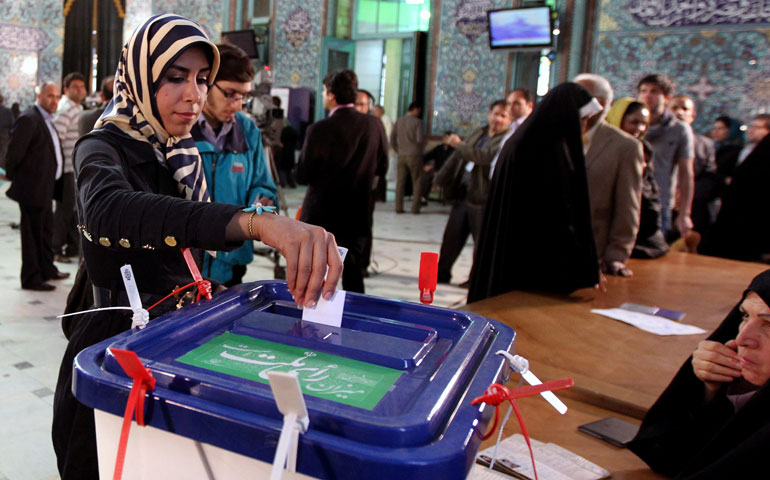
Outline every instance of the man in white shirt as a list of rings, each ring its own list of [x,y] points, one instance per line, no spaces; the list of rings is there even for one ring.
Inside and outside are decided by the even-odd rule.
[[[57,198],[54,216],[54,232],[52,245],[54,249],[56,261],[67,263],[71,261],[67,258],[78,255],[79,238],[76,226],[75,179],[72,157],[75,144],[80,135],[79,130],[79,119],[83,109],[81,103],[86,97],[85,77],[80,72],[73,72],[65,76],[63,83],[63,95],[60,100],[54,118],[54,123],[61,143],[63,155],[63,168],[61,180],[61,199]]]
[[[494,158],[490,166],[490,179],[492,178],[500,152],[508,140],[516,130],[526,119],[534,109],[535,95],[532,91],[526,88],[518,88],[511,91],[506,97],[506,105],[510,113],[511,121],[508,132],[501,142],[500,148]]]

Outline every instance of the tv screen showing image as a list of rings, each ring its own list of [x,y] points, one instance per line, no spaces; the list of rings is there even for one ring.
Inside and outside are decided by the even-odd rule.
[[[489,27],[489,42],[491,48],[526,49],[547,48],[552,46],[552,34],[551,11],[548,6],[539,7],[517,8],[488,11]]]

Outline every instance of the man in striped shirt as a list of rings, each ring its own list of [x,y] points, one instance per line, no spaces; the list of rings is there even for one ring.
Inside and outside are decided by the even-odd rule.
[[[61,142],[64,162],[62,175],[57,184],[57,189],[61,188],[61,200],[56,199],[56,206],[54,216],[54,227],[53,246],[56,260],[66,264],[71,261],[67,258],[78,255],[78,237],[76,228],[75,179],[72,158],[74,146],[79,136],[79,118],[83,108],[81,104],[87,93],[85,82],[85,78],[81,73],[73,72],[64,77],[63,84],[63,93],[55,115],[54,123]]]

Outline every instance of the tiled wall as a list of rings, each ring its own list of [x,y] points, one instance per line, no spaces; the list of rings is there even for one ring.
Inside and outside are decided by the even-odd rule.
[[[62,42],[64,23],[62,12],[63,4],[60,0],[42,0],[34,2],[23,0],[1,0],[0,5],[0,90],[6,99],[7,106],[19,101],[22,110],[31,106],[35,102],[34,87],[37,83],[48,80],[59,81],[61,77],[61,56],[63,52]]]
[[[487,121],[487,107],[491,102],[504,96],[506,87],[507,52],[491,51],[488,46],[487,21],[486,10],[510,7],[510,0],[443,0],[441,4],[441,11],[432,13],[441,15],[436,62],[435,87],[431,127],[432,133],[438,135],[450,129],[464,136]]]
[[[225,10],[228,6],[227,2],[214,1],[208,0],[152,0],[152,10],[153,14],[166,13],[173,13],[190,19],[202,25],[211,39],[216,43],[220,40],[222,30],[226,11]]]
[[[764,2],[757,0],[718,0],[706,3],[710,8],[701,8],[701,3],[684,0],[671,0],[667,2],[649,2],[645,0],[602,0],[595,34],[594,71],[608,77],[616,91],[616,96],[634,96],[638,80],[647,73],[659,72],[669,75],[677,84],[678,92],[694,98],[699,115],[694,126],[696,132],[703,133],[709,131],[713,119],[722,114],[728,114],[745,122],[749,121],[752,115],[770,110],[770,17],[762,9]]]
[[[275,0],[275,15],[274,38],[273,65],[275,75],[274,79],[275,85],[286,86],[300,86],[316,88],[319,80],[322,26],[324,14],[324,0]]]

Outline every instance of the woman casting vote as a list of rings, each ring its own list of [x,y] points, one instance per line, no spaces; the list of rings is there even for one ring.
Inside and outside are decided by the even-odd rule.
[[[755,277],[745,292],[741,301],[709,338],[701,343],[648,413],[635,439],[629,444],[629,448],[658,472],[679,478],[763,478],[764,463],[770,442],[770,269]]]
[[[197,24],[172,14],[152,17],[137,28],[123,50],[115,78],[115,96],[92,132],[79,140],[75,152],[78,194],[79,228],[83,236],[83,253],[97,307],[128,305],[119,268],[125,264],[131,264],[145,308],[193,279],[180,250],[183,246],[219,252],[240,246],[245,240],[257,239],[276,248],[286,257],[288,286],[298,305],[312,305],[320,295],[330,299],[343,268],[333,236],[321,229],[275,215],[244,213],[241,206],[210,203],[199,155],[190,133],[214,81],[219,62],[219,51]],[[93,411],[80,403],[72,395],[72,361],[82,349],[131,328],[131,314],[121,309],[87,314],[74,327],[61,366],[54,403],[53,440],[62,479],[94,479],[98,477]],[[171,299],[151,311],[153,317],[174,309],[177,300]],[[323,279],[328,264],[328,280]]]

